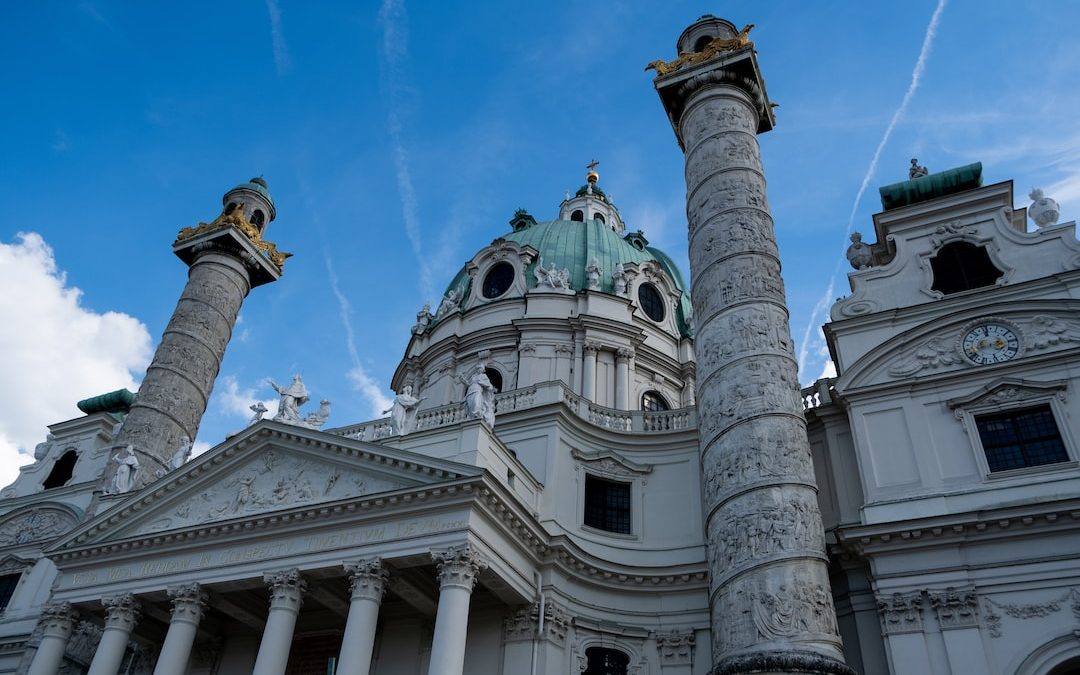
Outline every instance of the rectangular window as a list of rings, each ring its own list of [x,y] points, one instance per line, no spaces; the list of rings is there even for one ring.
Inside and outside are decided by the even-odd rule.
[[[994,472],[1056,463],[1068,461],[1068,456],[1049,404],[1035,407],[1015,410],[987,415],[977,415],[975,420],[990,471]]]
[[[586,474],[585,489],[585,506],[584,521],[585,525],[614,533],[631,534],[631,484],[607,480]]]
[[[0,575],[0,612],[3,612],[7,607],[14,593],[16,587],[21,577],[20,573]]]

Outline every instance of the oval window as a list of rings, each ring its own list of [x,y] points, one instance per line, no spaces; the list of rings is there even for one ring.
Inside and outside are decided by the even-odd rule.
[[[514,279],[515,273],[514,267],[509,263],[505,262],[501,262],[493,266],[484,278],[482,289],[482,295],[486,298],[492,299],[500,296],[506,292],[512,284]]]
[[[654,321],[659,322],[663,320],[665,316],[665,308],[663,298],[654,286],[650,284],[642,284],[638,290],[639,305],[646,315]]]

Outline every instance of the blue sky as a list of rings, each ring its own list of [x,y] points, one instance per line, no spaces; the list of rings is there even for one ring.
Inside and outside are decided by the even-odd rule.
[[[1015,178],[1017,207],[1037,185],[1059,201],[1066,221],[1080,208],[1080,133],[1075,122],[1080,86],[1080,46],[1065,27],[1080,24],[1080,4],[1063,0],[1028,3],[922,0],[893,3],[730,2],[706,4],[638,2],[566,3],[321,2],[135,3],[99,1],[8,3],[0,10],[0,92],[0,295],[7,319],[0,331],[6,390],[0,399],[0,460],[43,439],[45,424],[76,416],[75,400],[138,382],[187,277],[169,246],[179,228],[216,217],[224,190],[255,175],[265,175],[279,211],[267,237],[294,254],[282,280],[249,295],[198,439],[202,448],[245,424],[247,404],[274,396],[262,381],[302,372],[314,398],[333,399],[332,426],[371,418],[378,411],[420,305],[434,303],[455,271],[478,249],[503,233],[515,208],[524,207],[540,220],[554,217],[564,191],[581,186],[587,161],[597,158],[603,188],[613,196],[630,229],[639,229],[686,267],[683,159],[643,64],[657,58],[674,58],[674,41],[684,27],[706,11],[755,28],[752,34],[771,98],[779,103],[777,129],[760,137],[804,383],[823,372],[818,308],[848,291],[840,259],[859,187],[868,182],[852,223],[871,238],[878,186],[904,179],[911,156],[934,171],[982,160],[986,183]],[[927,39],[931,17],[940,9],[935,32]],[[871,161],[891,125],[876,167]],[[920,53],[924,67],[912,88]]]

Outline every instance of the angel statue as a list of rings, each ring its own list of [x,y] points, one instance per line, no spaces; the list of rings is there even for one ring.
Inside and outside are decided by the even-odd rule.
[[[401,436],[411,432],[415,428],[418,404],[423,401],[424,397],[417,398],[412,395],[412,385],[407,385],[396,396],[392,406],[382,414],[390,413],[392,435]]]

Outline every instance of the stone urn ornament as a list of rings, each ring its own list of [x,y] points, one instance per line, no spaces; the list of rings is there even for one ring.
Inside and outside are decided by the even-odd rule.
[[[1033,202],[1028,210],[1028,214],[1031,219],[1039,228],[1047,227],[1057,224],[1060,214],[1060,209],[1058,203],[1052,198],[1045,196],[1042,190],[1038,188],[1033,188],[1029,194]]]

